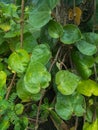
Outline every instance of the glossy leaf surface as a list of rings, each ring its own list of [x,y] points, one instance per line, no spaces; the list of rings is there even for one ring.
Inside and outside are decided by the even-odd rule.
[[[49,83],[51,79],[51,75],[50,74],[47,70],[43,64],[39,63],[35,62],[37,63],[35,63],[32,61],[29,65],[27,69],[26,73],[24,77],[24,81],[25,89],[29,92],[33,94],[35,94],[39,93],[42,88],[44,89],[45,88],[49,86]]]
[[[34,101],[38,101],[40,99],[41,93],[36,94],[32,94],[32,93],[27,91],[25,88],[23,79],[20,79],[17,83],[17,87],[16,88],[18,97],[23,101],[21,102],[28,102],[32,100]]]
[[[31,57],[31,61],[35,63],[35,62],[39,62],[45,65],[49,60],[51,56],[51,53],[47,45],[43,44],[37,46],[33,49]]]
[[[82,116],[85,111],[83,107],[84,105],[84,97],[83,96],[76,93],[73,94],[68,96],[66,96],[59,94],[57,96],[57,103],[56,101],[55,109],[57,113],[61,118],[65,120],[69,120],[73,114],[77,116]]]
[[[73,93],[77,87],[78,84],[80,79],[78,76],[73,73],[72,73],[68,71],[62,70],[58,72],[57,72],[55,81],[57,85],[57,88],[61,93],[65,95],[69,95]]]
[[[81,53],[77,51],[72,53],[72,58],[73,62],[75,65],[77,71],[83,79],[87,79],[92,73],[92,70],[89,68],[93,67],[94,63],[94,58],[91,56],[86,56],[81,54]]]
[[[64,32],[60,39],[62,43],[67,44],[73,44],[81,39],[82,35],[78,27],[74,25],[70,24],[66,24],[68,25],[64,26]]]
[[[95,45],[89,43],[84,40],[80,40],[79,43],[78,41],[76,45],[79,51],[84,54],[90,56],[96,53],[97,49]]]
[[[48,25],[48,29],[49,35],[53,38],[59,38],[63,33],[63,28],[59,23],[54,21],[50,21]]]

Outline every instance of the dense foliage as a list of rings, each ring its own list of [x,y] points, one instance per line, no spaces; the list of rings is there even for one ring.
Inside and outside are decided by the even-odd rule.
[[[63,0],[5,0],[0,0],[0,130],[36,130],[40,129],[39,125],[51,120],[54,125],[53,129],[62,130],[98,130],[98,72],[98,27],[97,22],[98,14],[98,10],[96,7],[98,6],[98,2],[91,0],[69,0],[71,1]]]

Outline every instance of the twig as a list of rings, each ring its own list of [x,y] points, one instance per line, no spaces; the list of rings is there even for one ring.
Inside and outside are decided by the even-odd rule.
[[[62,46],[60,46],[58,50],[54,59],[49,69],[49,71],[50,73],[52,69],[58,58],[58,56],[62,48]]]
[[[78,117],[76,117],[75,125],[75,129],[73,130],[77,130],[78,124]]]
[[[21,13],[20,26],[21,32],[20,37],[20,41],[21,43],[20,44],[22,49],[23,45],[23,38],[24,26],[24,0],[22,0],[21,7]]]
[[[42,103],[42,101],[46,91],[44,90],[41,97],[39,102],[38,107],[36,118],[35,129],[36,130],[38,129],[39,121],[40,108]]]
[[[12,78],[11,82],[7,89],[7,93],[5,99],[8,100],[9,96],[10,93],[13,86],[14,81],[16,76],[16,74],[15,72]]]
[[[62,69],[63,65],[64,67],[67,71],[67,66],[64,64],[65,58],[67,54],[65,53],[61,62],[60,63],[60,69]]]

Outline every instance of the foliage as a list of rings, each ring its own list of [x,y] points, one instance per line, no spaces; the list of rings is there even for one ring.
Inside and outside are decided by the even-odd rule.
[[[98,62],[98,30],[95,19],[92,22],[92,18],[98,17],[98,11],[93,2],[89,0],[84,1],[76,0],[73,4],[73,0],[68,1],[56,0],[31,0],[22,0],[22,2],[19,0],[0,0],[0,130],[8,130],[12,129],[17,130],[24,130],[28,129],[37,130],[39,126],[39,124],[47,121],[49,116],[57,130],[62,130],[66,128],[66,127],[70,127],[70,129],[77,128],[81,125],[82,130],[98,130],[98,111],[97,107],[98,103]],[[96,2],[96,6],[98,6],[98,2]],[[84,122],[80,121],[84,118]],[[71,122],[72,126],[70,124]]]

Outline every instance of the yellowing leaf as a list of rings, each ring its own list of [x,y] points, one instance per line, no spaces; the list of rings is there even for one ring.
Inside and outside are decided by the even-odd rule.
[[[12,27],[8,24],[6,23],[4,24],[0,24],[0,29],[1,29],[6,32],[10,30],[11,28]]]
[[[5,72],[4,71],[0,71],[0,90],[1,90],[3,86],[4,86],[6,82],[6,78],[7,76]]]
[[[86,80],[84,80],[79,83],[77,89],[78,92],[86,96],[92,96],[93,95],[98,96],[98,84],[94,81],[90,79]]]
[[[68,14],[68,19],[70,20],[74,20],[75,24],[77,25],[81,24],[80,23],[82,12],[82,10],[78,7],[73,8],[75,9],[69,9]]]

